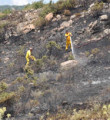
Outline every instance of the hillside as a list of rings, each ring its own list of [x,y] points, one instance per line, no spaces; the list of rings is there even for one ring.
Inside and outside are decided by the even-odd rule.
[[[30,9],[22,11],[15,11],[8,15],[0,17],[0,94],[0,106],[2,110],[0,109],[1,116],[6,119],[7,115],[9,116],[8,120],[109,120],[110,116],[110,58],[110,6],[107,1],[101,2],[97,2],[94,0],[90,0],[88,3],[86,0],[82,1],[69,0],[69,3],[61,2],[61,1],[55,4],[50,4],[43,6],[38,7],[37,5],[38,9]],[[74,56],[72,53],[70,47],[66,52],[65,47],[66,44],[65,33],[67,30],[72,33],[72,38],[74,50]],[[29,66],[26,68],[26,61],[25,57],[27,50],[31,47],[33,47],[33,51],[32,54],[36,57],[37,61],[31,61]]]
[[[13,6],[5,5],[0,5],[0,10],[1,12],[5,10],[9,9],[13,10],[12,9],[18,10],[22,10],[25,6],[19,6],[11,5]]]

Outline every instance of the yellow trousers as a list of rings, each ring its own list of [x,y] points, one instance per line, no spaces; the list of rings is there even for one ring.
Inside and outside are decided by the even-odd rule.
[[[66,48],[64,49],[68,50],[69,45],[71,49],[71,43],[70,39],[66,39]]]
[[[26,66],[29,65],[30,59],[26,57],[26,62],[27,60]],[[35,61],[36,61],[36,58],[34,56],[30,56],[31,59]]]

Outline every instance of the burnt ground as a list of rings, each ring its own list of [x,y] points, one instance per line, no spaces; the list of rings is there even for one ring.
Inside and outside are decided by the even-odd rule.
[[[85,103],[91,100],[99,100],[104,103],[110,101],[110,36],[105,35],[104,32],[105,29],[110,28],[110,24],[106,26],[106,23],[110,20],[103,22],[103,23],[103,28],[99,28],[99,32],[94,32],[97,31],[97,27],[92,32],[89,33],[85,30],[92,21],[98,20],[97,26],[101,26],[102,25],[99,21],[99,17],[95,18],[92,16],[88,15],[82,18],[77,18],[70,27],[65,29],[61,31],[53,31],[54,28],[59,27],[60,23],[55,27],[53,27],[53,23],[51,23],[39,31],[32,31],[28,34],[15,37],[12,37],[7,41],[0,43],[0,81],[6,82],[9,86],[8,91],[16,91],[22,86],[26,89],[19,95],[21,96],[19,100],[14,102],[10,104],[2,104],[1,106],[7,105],[8,112],[12,114],[16,120],[36,120],[40,118],[40,116],[45,115],[48,111],[53,112],[57,111],[58,108],[67,109],[80,106],[83,108]],[[67,61],[69,56],[72,52],[65,52],[65,39],[64,34],[67,29],[73,34],[72,41],[79,40],[81,47],[76,47],[74,48],[76,56],[76,60],[78,61],[78,65],[74,68],[62,72],[60,69],[60,63]],[[40,66],[36,66],[31,62],[32,69],[34,70],[34,74],[28,76],[28,80],[26,77],[26,72],[24,69],[26,63],[25,56],[26,52],[30,46],[34,47],[33,53],[37,59],[41,59],[44,55],[48,56],[46,61],[41,65],[39,69],[36,69]],[[45,48],[50,41],[54,41],[61,46],[60,50],[54,46],[50,49]],[[97,37],[101,39],[98,41],[91,42],[86,45],[83,44],[89,39]],[[91,52],[93,48],[98,48],[100,51],[93,55]],[[85,54],[86,50],[90,52],[90,55],[87,58]],[[16,78],[17,79],[21,77],[24,79],[19,81],[21,82],[16,82]],[[31,80],[34,80],[36,84],[33,85]],[[27,116],[31,112],[33,116]],[[37,103],[33,103],[32,101],[37,101]],[[104,37],[100,37],[101,34]],[[83,22],[86,20],[86,23]],[[37,77],[37,79],[34,78]]]

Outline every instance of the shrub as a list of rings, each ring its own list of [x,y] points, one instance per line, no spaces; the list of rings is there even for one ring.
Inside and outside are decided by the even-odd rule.
[[[6,90],[8,86],[7,83],[3,82],[0,82],[0,92],[2,92]]]
[[[6,16],[5,14],[0,12],[0,18],[2,18]]]
[[[33,24],[37,27],[41,27],[45,25],[46,23],[45,18],[43,17],[39,17],[38,19],[33,22]]]
[[[67,0],[65,1],[59,0],[56,4],[57,13],[59,11],[61,11],[65,9],[69,9],[74,8],[76,4],[76,0]]]
[[[29,9],[35,9],[42,8],[44,5],[43,0],[40,0],[40,1],[32,3],[30,6],[30,4],[26,5],[24,9],[28,10]]]
[[[89,51],[85,51],[85,55],[87,58],[90,54],[90,52]]]
[[[15,96],[16,94],[13,92],[7,93],[9,92],[2,92],[0,95],[0,103],[3,103],[9,100],[12,100]]]
[[[2,12],[6,15],[7,15],[11,13],[12,11],[9,9],[7,9]]]
[[[94,56],[95,55],[101,51],[99,50],[101,49],[95,48],[91,50],[91,52]]]
[[[10,23],[7,21],[3,21],[5,22],[0,22],[0,32],[1,34],[4,30],[4,28]]]
[[[2,107],[4,108],[0,108],[0,120],[2,120],[3,117],[6,111],[6,107]]]
[[[68,58],[68,60],[74,60],[74,59],[73,55],[69,55]]]
[[[54,41],[50,41],[46,46],[47,49],[49,49],[53,47],[58,48],[56,49],[61,49],[61,46],[59,45]]]
[[[96,2],[92,8],[91,9],[93,16],[98,16],[102,10],[103,8],[103,2]]]
[[[19,50],[17,52],[19,56],[25,56],[25,46],[20,46]]]
[[[73,115],[69,113],[68,112],[68,115],[66,111],[61,111],[61,110],[56,114],[54,115],[48,114],[47,120],[109,120],[110,118],[110,105],[105,105],[101,106],[100,104],[95,104],[94,106],[89,109],[82,110],[78,110],[78,112],[75,108],[73,111]]]
[[[30,66],[25,66],[25,68],[24,69],[28,77],[29,76],[34,74],[34,70],[32,70]]]

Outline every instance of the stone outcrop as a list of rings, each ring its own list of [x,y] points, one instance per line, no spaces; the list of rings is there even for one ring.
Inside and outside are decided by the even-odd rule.
[[[61,63],[61,70],[68,70],[77,66],[78,64],[79,63],[75,60],[71,60]]]
[[[53,13],[50,13],[46,15],[45,19],[47,22],[51,21],[53,17]]]

